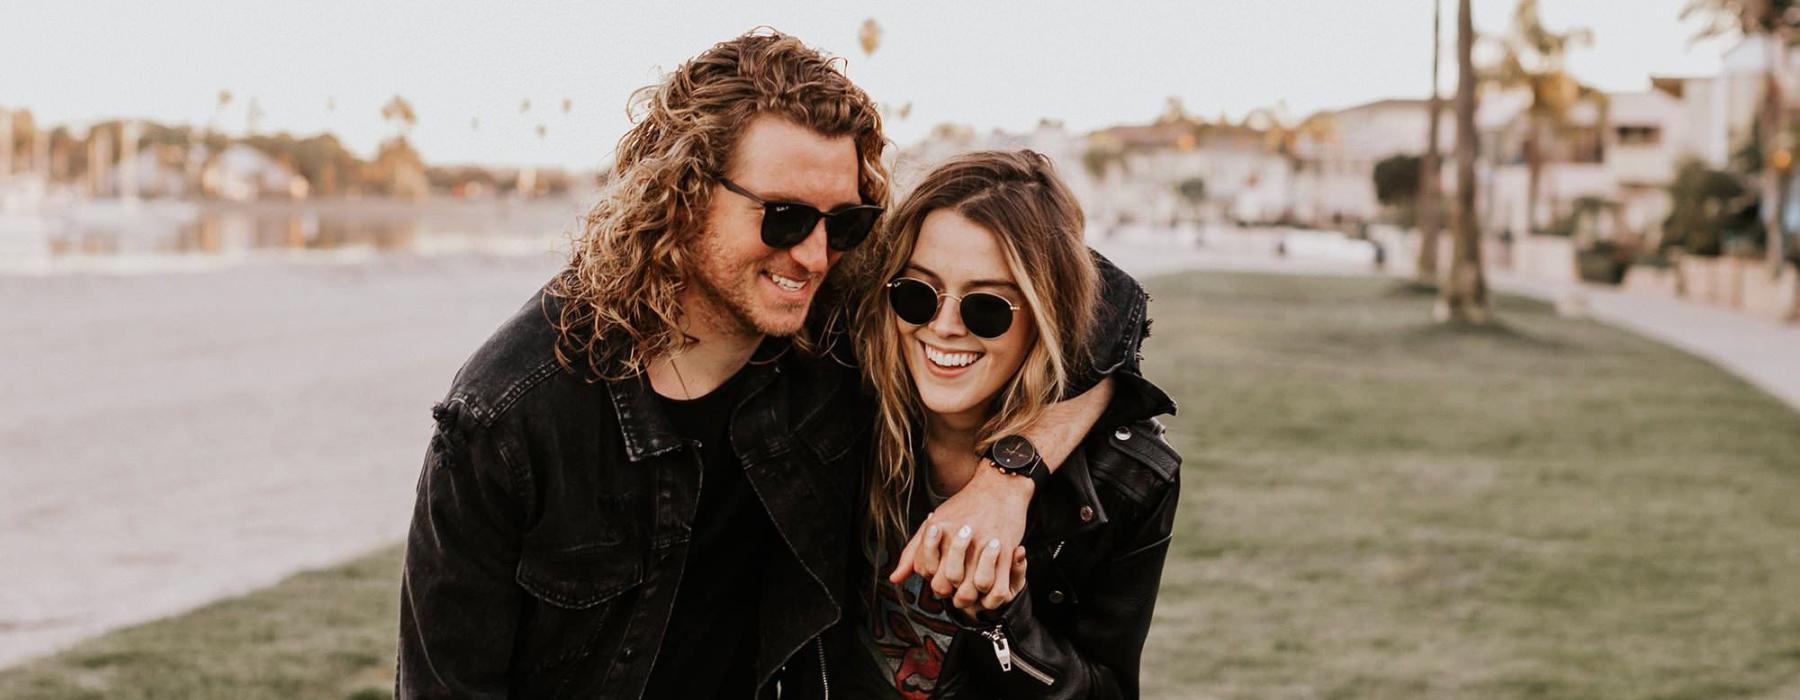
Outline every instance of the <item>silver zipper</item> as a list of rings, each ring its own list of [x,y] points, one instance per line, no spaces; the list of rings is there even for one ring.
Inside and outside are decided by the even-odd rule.
[[[827,672],[825,650],[823,646],[822,639],[815,638],[815,642],[819,659],[821,680],[824,700],[829,700],[830,696],[829,682]]]
[[[1066,543],[1066,539],[1065,541],[1059,541],[1054,548],[1052,554],[1053,559],[1059,555],[1063,548]]]
[[[1022,657],[1016,657],[1011,653],[1010,642],[1006,636],[1002,626],[998,625],[980,633],[991,642],[995,651],[996,658],[1003,672],[1008,672],[1016,668],[1046,686],[1053,685],[1054,679],[1046,672],[1033,666]]]
[[[1016,667],[1047,687],[1054,684],[1054,679],[1047,673],[1033,666],[1022,658],[1015,658],[1014,660]]]

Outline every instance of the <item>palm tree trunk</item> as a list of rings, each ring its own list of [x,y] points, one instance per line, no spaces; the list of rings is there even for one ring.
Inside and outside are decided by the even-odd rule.
[[[1786,193],[1783,187],[1783,172],[1775,156],[1787,147],[1784,86],[1786,51],[1786,36],[1778,28],[1764,34],[1765,62],[1766,67],[1763,124],[1763,167],[1761,175],[1761,218],[1764,225],[1766,239],[1765,250],[1772,269],[1778,272],[1784,260],[1785,231],[1783,227]]]
[[[1416,267],[1416,281],[1423,285],[1436,285],[1438,276],[1438,257],[1440,181],[1439,168],[1439,122],[1441,103],[1438,90],[1440,54],[1441,1],[1433,0],[1434,9],[1431,90],[1428,105],[1428,128],[1427,147],[1420,168],[1421,183],[1418,213],[1421,240]]]
[[[1491,321],[1482,269],[1479,234],[1475,212],[1477,135],[1475,124],[1476,77],[1472,59],[1473,35],[1470,0],[1458,0],[1457,55],[1459,76],[1455,103],[1457,138],[1455,150],[1457,182],[1452,266],[1448,283],[1442,286],[1441,307],[1445,320],[1482,326]]]
[[[1529,131],[1524,144],[1528,180],[1527,184],[1525,230],[1520,233],[1524,238],[1540,231],[1539,205],[1543,165],[1543,156],[1540,137],[1542,130],[1537,118],[1532,116],[1527,118],[1527,127]]]

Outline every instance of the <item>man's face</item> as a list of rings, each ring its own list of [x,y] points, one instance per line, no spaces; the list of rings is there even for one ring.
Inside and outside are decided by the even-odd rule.
[[[785,251],[765,246],[761,236],[763,206],[714,182],[710,209],[696,247],[698,275],[694,287],[707,305],[696,321],[726,324],[723,330],[734,334],[788,336],[801,330],[810,304],[829,267],[842,254],[827,248],[825,222],[822,218],[803,242]],[[825,211],[861,203],[858,186],[859,159],[852,136],[828,138],[782,118],[766,114],[753,118],[739,139],[727,179],[763,199],[804,203]]]

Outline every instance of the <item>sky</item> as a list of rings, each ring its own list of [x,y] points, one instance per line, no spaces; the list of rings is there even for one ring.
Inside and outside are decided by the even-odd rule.
[[[1252,109],[1281,106],[1294,117],[1388,97],[1423,97],[1430,87],[1431,0],[1292,0],[879,2],[581,2],[343,1],[269,2],[7,0],[0,24],[0,108],[28,107],[41,122],[80,124],[126,116],[245,132],[254,98],[262,133],[333,131],[366,157],[395,129],[380,118],[380,106],[397,93],[411,102],[419,118],[409,137],[430,163],[528,164],[588,169],[602,162],[629,124],[625,108],[630,93],[715,43],[760,25],[773,26],[848,61],[847,74],[881,103],[912,106],[908,117],[887,122],[890,139],[908,145],[944,122],[1020,131],[1050,117],[1077,131],[1153,119],[1174,96],[1193,114],[1239,119]],[[1645,89],[1650,75],[1707,75],[1716,72],[1729,40],[1691,41],[1698,22],[1678,19],[1685,0],[1542,0],[1544,21],[1554,29],[1585,25],[1596,39],[1569,57],[1577,78],[1612,91]],[[1510,19],[1514,0],[1473,0],[1476,31],[1499,33]],[[1443,88],[1453,89],[1454,0],[1445,0]],[[860,48],[857,30],[872,17],[883,30],[873,55]],[[217,104],[221,89],[235,96],[223,110]]]

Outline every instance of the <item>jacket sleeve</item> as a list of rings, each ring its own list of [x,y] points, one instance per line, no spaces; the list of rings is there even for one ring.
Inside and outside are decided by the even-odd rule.
[[[1141,369],[1142,343],[1149,333],[1151,323],[1148,313],[1149,295],[1136,280],[1098,252],[1090,250],[1098,269],[1100,284],[1096,324],[1087,349],[1087,360],[1072,371],[1068,387],[1061,398],[1066,399],[1081,395],[1106,378],[1114,379],[1114,398],[1107,413],[1108,422],[1124,422],[1142,417],[1174,412],[1176,406],[1166,393],[1145,378]]]
[[[420,476],[404,561],[395,698],[505,698],[508,692],[508,675],[523,593],[515,583],[520,523],[515,488],[500,450],[487,432],[472,425],[465,405],[454,399],[433,409],[438,422]]]
[[[1011,671],[1001,670],[997,640],[980,632],[966,630],[958,634],[971,636],[962,642],[974,651],[966,659],[981,685],[1006,698],[1136,698],[1139,694],[1139,664],[1159,589],[1162,570],[1169,546],[1179,488],[1172,482],[1156,504],[1147,511],[1135,532],[1119,540],[1115,556],[1097,566],[1096,582],[1082,591],[1072,621],[1054,628],[1043,624],[1035,609],[1040,590],[1014,600],[995,628],[1004,635],[1012,663]]]

